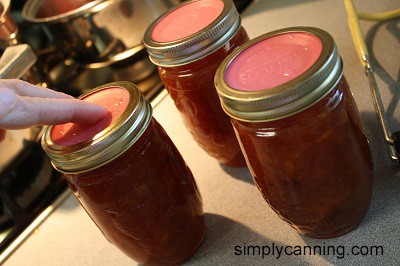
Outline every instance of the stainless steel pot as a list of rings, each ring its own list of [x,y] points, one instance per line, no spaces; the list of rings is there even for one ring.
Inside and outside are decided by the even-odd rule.
[[[18,42],[18,28],[16,24],[13,20],[10,15],[10,6],[11,0],[0,0],[0,51],[3,52],[6,47],[17,44]]]
[[[143,35],[148,25],[161,14],[175,4],[179,2],[179,0],[106,0],[95,0],[68,12],[48,17],[40,17],[38,13],[46,0],[30,0],[23,6],[22,15],[25,20],[31,23],[41,24],[45,27],[60,51],[81,63],[111,62],[121,60],[131,56],[138,50],[134,48],[141,45]]]

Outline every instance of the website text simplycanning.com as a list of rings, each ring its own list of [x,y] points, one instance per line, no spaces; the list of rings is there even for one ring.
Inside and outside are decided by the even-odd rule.
[[[331,256],[341,259],[347,256],[383,256],[384,252],[383,246],[377,245],[355,245],[351,246],[337,245],[338,246],[324,244],[320,245],[306,245],[302,246],[298,245],[294,246],[288,245],[281,245],[273,243],[268,245],[255,245],[243,243],[243,244],[234,246],[234,254],[237,256],[258,256],[263,259],[267,257],[275,257],[277,260],[283,256]]]

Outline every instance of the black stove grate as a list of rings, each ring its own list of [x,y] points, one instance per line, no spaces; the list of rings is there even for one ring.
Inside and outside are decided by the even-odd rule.
[[[34,146],[32,152],[24,159],[16,170],[6,173],[0,174],[0,214],[1,218],[0,231],[2,235],[2,239],[0,245],[0,252],[1,254],[29,225],[67,189],[67,184],[61,173],[52,170],[49,160],[41,148],[39,143]],[[40,194],[32,196],[32,189],[40,189]],[[43,181],[47,182],[39,188],[32,184],[44,182]],[[41,175],[37,169],[40,162],[42,163]],[[30,197],[27,202],[24,196]],[[48,176],[42,177],[43,173]]]

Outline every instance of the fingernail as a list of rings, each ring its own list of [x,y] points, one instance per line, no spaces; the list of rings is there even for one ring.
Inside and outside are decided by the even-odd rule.
[[[5,90],[0,92],[0,100],[3,104],[8,105],[9,105],[13,104],[16,98],[16,95],[12,92],[8,90]]]

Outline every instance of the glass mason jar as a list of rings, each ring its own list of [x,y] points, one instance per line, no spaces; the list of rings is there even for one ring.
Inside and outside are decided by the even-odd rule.
[[[109,111],[108,117],[93,125],[64,124],[46,128],[42,141],[42,145],[56,169],[64,173],[69,186],[82,206],[109,241],[138,263],[153,264],[179,264],[193,254],[202,242],[205,232],[201,197],[191,172],[178,151],[164,130],[152,116],[152,109],[137,87],[127,82],[116,82],[99,87],[82,96],[81,99],[107,107]]]
[[[196,0],[185,2],[158,18],[147,30],[144,37],[144,43],[150,55],[150,59],[158,66],[159,73],[164,84],[180,113],[187,128],[197,142],[207,153],[215,158],[222,164],[235,167],[245,166],[245,162],[230,121],[221,108],[218,96],[214,84],[214,75],[221,62],[235,49],[249,40],[247,33],[241,25],[241,20],[232,0]]]
[[[343,73],[343,65],[333,38],[326,32],[317,28],[295,27],[280,30],[260,36],[238,49],[225,60],[217,72],[215,80],[224,110],[231,116],[231,120],[257,187],[271,207],[279,216],[302,234],[316,238],[331,238],[344,234],[358,225],[367,211],[371,199],[373,176],[373,165],[368,141],[355,102]]]

